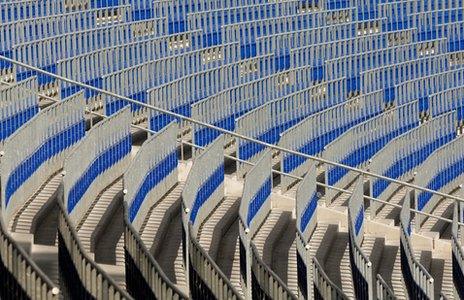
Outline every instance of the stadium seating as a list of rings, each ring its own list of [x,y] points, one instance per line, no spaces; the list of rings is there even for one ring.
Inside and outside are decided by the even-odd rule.
[[[461,232],[464,220],[464,2],[460,0],[438,1],[414,0],[299,0],[277,1],[235,0],[0,0],[0,281],[0,299],[448,299],[464,299],[464,252]]]

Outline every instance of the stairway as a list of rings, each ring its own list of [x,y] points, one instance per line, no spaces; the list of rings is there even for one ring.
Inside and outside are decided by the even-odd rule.
[[[266,218],[258,231],[253,238],[253,242],[257,249],[259,254],[265,263],[270,263],[270,257],[264,257],[264,245],[267,239],[273,230],[275,226],[279,220],[282,213],[282,211],[273,209]]]
[[[235,218],[234,222],[232,224],[228,229],[223,236],[219,245],[217,253],[216,262],[218,266],[228,279],[229,278],[232,284],[243,298],[243,290],[241,285],[240,274],[239,234],[239,219]]]
[[[187,291],[187,284],[185,275],[185,271],[183,263],[182,248],[182,228],[181,213],[179,209],[178,213],[170,220],[167,229],[167,233],[163,240],[156,240],[155,242],[160,244],[160,251],[154,255],[155,260],[157,261],[161,268],[172,282],[176,284],[182,291]]]
[[[115,264],[118,266],[125,266],[125,261],[124,244],[124,233],[123,233],[118,241],[116,245],[115,254]]]
[[[396,247],[396,253],[393,267],[393,271],[391,275],[391,286],[394,294],[397,298],[399,300],[407,299],[407,293],[405,289],[405,285],[401,269],[401,262],[400,247]],[[388,252],[392,254],[395,250],[394,251],[395,247],[390,247],[392,248],[388,248],[384,249],[384,256],[386,256]]]
[[[398,246],[384,244],[378,264],[376,272],[378,274],[380,274],[387,284],[393,291],[398,300],[405,300],[406,296],[404,288],[404,283],[401,271],[400,259]]]
[[[350,194],[344,192],[342,193],[340,192],[333,198],[331,202],[330,207],[336,207],[347,206],[348,199],[350,198]],[[352,192],[354,190],[355,186],[355,184],[351,184],[344,189]]]
[[[439,232],[441,237],[441,235],[445,229],[445,228],[448,223],[435,218],[427,218],[421,227],[421,233],[432,232]],[[452,218],[452,210],[454,206],[454,200],[450,199],[442,199],[437,206],[433,209],[432,214],[439,216],[445,217]]]
[[[49,279],[59,287],[59,277],[58,254],[58,247],[54,246],[42,245],[33,245],[31,249],[31,258],[38,266],[49,278]]]
[[[80,240],[82,245],[87,253],[91,255],[91,238],[93,233],[103,216],[108,207],[115,197],[123,188],[123,184],[121,179],[119,179],[110,185],[98,195],[89,208],[79,223],[76,229]]]
[[[160,239],[165,234],[166,226],[173,215],[177,214],[180,208],[180,199],[185,182],[180,182],[162,198],[156,201],[154,205],[149,210],[140,229],[140,236],[147,249],[151,249],[155,240]]]
[[[274,248],[272,255],[272,261],[271,268],[287,286],[294,295],[298,295],[297,263],[296,258],[296,220],[291,218],[286,222],[286,226],[278,235],[278,239],[275,241]]]
[[[94,231],[95,246],[94,251],[95,261],[98,263],[123,266],[125,265],[124,258],[124,224],[123,220],[124,216],[123,207],[120,201],[115,208],[114,206],[108,212],[111,216],[98,225],[98,232]]]
[[[62,176],[60,172],[58,172],[53,175],[31,196],[17,212],[10,222],[9,227],[12,232],[23,233],[31,233],[34,219],[37,214],[51,198],[57,190],[62,180]]]
[[[453,282],[452,265],[452,259],[445,259],[444,262],[442,271],[441,275],[442,279],[441,290],[444,295],[450,300],[454,299],[454,286]],[[438,276],[433,278],[437,278],[438,280]],[[431,275],[434,276],[434,274]]]
[[[400,211],[401,209],[392,205],[383,205],[383,206],[377,214],[376,217],[377,220],[391,219],[395,220],[396,225],[399,221],[399,217]],[[401,188],[396,191],[388,201],[389,203],[401,205],[403,202],[404,197],[408,189],[406,188]]]
[[[219,243],[222,242],[222,237],[234,221],[238,214],[238,210],[240,202],[238,197],[225,197],[220,203],[212,212],[208,218],[202,224],[198,232],[199,238],[199,242],[203,249],[210,255],[213,260],[215,260],[217,255]]]
[[[309,260],[307,266],[308,269],[312,270],[312,258],[317,256],[318,260],[324,261],[329,252],[329,248],[332,243],[334,236],[337,232],[338,227],[335,225],[331,225],[324,223],[318,223],[313,233],[310,238],[308,245],[309,245]],[[313,273],[311,270],[308,274],[308,278],[311,283],[313,279]],[[308,290],[309,294],[309,299],[312,299],[313,288]]]
[[[329,249],[332,251],[328,254],[324,263],[324,270],[331,281],[336,285],[341,288],[346,295],[351,299],[354,299],[354,294],[353,283],[349,258],[348,233],[344,232],[338,232]]]

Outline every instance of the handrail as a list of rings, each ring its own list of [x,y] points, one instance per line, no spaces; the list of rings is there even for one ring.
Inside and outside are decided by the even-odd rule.
[[[196,250],[198,250],[202,256],[206,259],[208,264],[210,264],[217,273],[222,281],[227,285],[227,289],[229,289],[235,299],[241,300],[243,299],[240,295],[240,294],[220,268],[216,263],[203,248],[200,244],[194,237],[192,230],[193,230],[192,225],[189,221],[188,231],[189,229],[189,239],[191,244],[195,246]],[[189,255],[193,254],[192,253],[191,248],[189,251]],[[190,262],[192,262],[192,258],[190,256]],[[204,282],[207,284],[209,283]]]
[[[411,208],[410,211],[420,215],[437,219],[448,223],[452,223],[452,220],[436,215]],[[321,182],[317,182],[316,185],[319,187],[336,190],[336,191],[350,195],[353,193],[349,190],[329,185]],[[297,181],[303,180],[303,177],[298,176],[274,169],[271,169],[271,172],[278,175],[285,176],[292,178]],[[364,194],[364,198],[373,201],[378,202],[384,205],[389,205],[394,207],[401,208],[401,205],[396,204],[376,198],[365,195]],[[224,154],[224,157],[247,165],[253,166],[256,164],[249,161],[238,158],[230,155]],[[200,149],[204,149],[205,147],[183,140],[178,138],[177,141],[182,144],[196,148]],[[133,124],[131,124],[131,127],[144,131],[151,134],[156,134],[157,132],[141,126]],[[86,108],[85,112],[91,115],[104,118],[108,118],[108,116],[99,113]],[[60,100],[38,93],[39,97],[55,102],[59,102]],[[458,198],[452,195],[448,195],[443,197],[445,197],[453,199]],[[442,194],[441,192],[431,191],[431,193],[436,194]],[[0,83],[5,84],[11,84],[0,80]],[[461,222],[457,224],[464,226],[464,223]],[[454,199],[460,201],[464,201],[464,199]],[[419,188],[420,190],[424,190],[424,188]],[[404,185],[401,183],[395,183],[397,184]],[[261,143],[260,140],[256,142]],[[300,153],[301,156],[305,154]],[[0,56],[0,60],[3,58]],[[392,180],[384,179],[388,181]],[[223,129],[219,129],[223,131]]]
[[[54,299],[58,299],[60,290],[38,266],[18,243],[11,237],[7,231],[3,220],[2,214],[0,211],[0,243],[2,244],[2,248],[0,250],[0,264],[3,264],[9,270],[7,263],[3,263],[5,258],[2,257],[2,252],[7,251],[17,251],[20,257],[25,263],[23,267],[24,270],[31,269],[30,273],[34,272],[37,274],[39,279],[44,282],[40,286],[46,285],[47,294],[46,292],[47,297],[51,297]],[[20,285],[24,291],[30,290],[26,287],[21,285],[21,280],[17,280],[18,284]],[[33,298],[39,297],[44,295],[33,294],[31,295],[27,295]],[[5,242],[12,246],[5,246],[4,243]],[[31,279],[27,278],[26,280],[28,281]],[[27,276],[26,273],[22,275]]]
[[[177,294],[179,297],[179,299],[188,299],[188,295],[183,292],[174,284],[172,282],[166,275],[162,269],[146,247],[142,240],[141,240],[140,236],[132,225],[128,220],[128,209],[127,204],[124,200],[123,202],[124,220],[124,224],[126,228],[130,231],[137,244],[141,249],[143,253],[148,260],[150,264],[152,264],[156,271],[169,288],[173,290],[173,294]],[[154,295],[161,300],[162,295]],[[152,291],[155,292],[155,291],[152,286]],[[147,282],[149,285],[151,284]]]
[[[272,276],[274,280],[276,280],[279,285],[287,296],[287,299],[297,299],[297,297],[291,292],[287,286],[277,274],[270,268],[264,262],[260,256],[258,251],[256,247],[253,242],[250,242],[250,245],[253,258],[258,262],[258,264],[264,268],[264,270]],[[275,296],[273,295],[269,295],[270,297]],[[253,271],[253,265],[252,267],[252,273]]]
[[[331,289],[333,289],[336,295],[336,299],[341,299],[346,300],[350,299],[342,292],[342,290],[331,281],[327,275],[318,261],[316,257],[313,257],[313,262],[314,266],[313,271],[315,273],[319,273],[323,280],[329,285]],[[318,276],[314,276],[313,278],[314,288],[320,291],[320,287],[319,286],[316,282]]]
[[[83,263],[88,264],[97,271],[95,272],[100,275],[102,279],[108,282],[110,288],[111,288],[124,299],[132,299],[132,297],[125,291],[108,275],[106,273],[98,264],[91,259],[84,249],[78,236],[66,212],[63,202],[63,185],[61,184],[59,188],[60,190],[58,197],[57,202],[59,209],[59,219],[58,230],[61,231],[61,220],[64,221],[65,226],[69,233],[73,243],[75,243],[79,252],[83,259]],[[91,291],[88,286],[88,281],[82,282],[85,289],[90,293]],[[68,244],[64,246],[68,249]]]
[[[394,292],[393,291],[390,287],[384,280],[380,274],[377,274],[377,299],[382,300],[392,300],[396,299],[396,296],[394,296]]]
[[[462,198],[447,194],[442,192],[436,191],[410,183],[387,177],[364,170],[335,162],[319,157],[302,153],[297,151],[288,149],[252,138],[248,136],[244,135],[209,124],[162,108],[139,101],[99,88],[83,83],[46,71],[34,66],[0,55],[0,59],[15,65],[23,67],[56,79],[60,80],[103,94],[134,104],[144,107],[148,109],[157,111],[159,113],[169,115],[187,122],[215,130],[265,147],[295,155],[329,165],[341,168],[367,176],[387,181],[425,192],[462,202],[464,202]]]
[[[408,249],[407,249],[410,253],[410,255],[413,261],[420,269],[424,274],[426,276],[430,279],[434,279],[432,277],[425,268],[420,262],[418,262],[411,249],[408,244],[407,247],[408,245]],[[402,223],[400,221],[400,226],[402,231],[403,229],[403,233],[407,236],[407,232],[405,228],[404,228]]]
[[[456,250],[460,260],[462,263],[464,260],[464,252],[459,242],[458,243],[458,238],[453,234],[451,235],[452,243],[452,248]]]
[[[418,262],[407,240],[405,245],[401,242],[402,238],[400,236],[400,243],[404,245],[405,249],[405,251],[407,251],[409,255],[408,255],[411,259],[414,267],[417,267],[419,272],[418,276],[423,276],[427,279],[425,283],[426,284],[427,284],[426,290],[425,290],[420,286],[416,280],[416,278],[414,278],[417,273],[415,272],[411,272],[413,279],[422,291],[426,294],[431,291],[428,291],[429,284],[433,284],[434,279],[420,262]],[[402,236],[405,236],[406,239],[408,239],[408,235],[406,230],[404,227],[402,222],[400,222],[400,230],[402,230]]]

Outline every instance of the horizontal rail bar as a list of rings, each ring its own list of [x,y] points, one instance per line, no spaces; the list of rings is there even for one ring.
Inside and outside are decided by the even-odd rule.
[[[0,55],[0,59],[20,66],[46,75],[81,87],[87,89],[138,105],[176,118],[214,130],[251,142],[261,145],[268,148],[288,153],[299,156],[322,163],[338,167],[361,174],[383,180],[409,187],[413,189],[434,194],[439,196],[444,197],[458,201],[464,202],[462,198],[436,191],[409,183],[398,180],[353,167],[338,163],[322,158],[306,154],[293,150],[288,149],[252,138],[248,136],[231,131],[188,117],[182,115],[165,109],[148,104],[99,88],[83,83],[58,75],[43,70],[37,67]]]
[[[60,76],[43,70],[0,55],[0,60],[6,60],[12,63],[44,73],[52,77],[78,85],[84,88],[90,89],[118,98],[148,107],[150,109],[156,110],[183,119],[185,121],[194,123],[214,129],[237,137],[242,139],[242,135],[205,123],[153,106],[101,89]],[[326,163],[348,169],[372,177],[389,181],[393,183],[410,187],[458,201],[464,202],[464,199],[451,195],[431,190],[408,183],[386,177],[348,166],[333,162],[327,161],[321,158],[312,156],[292,150],[269,144],[243,135],[244,139],[264,145],[273,149],[305,157],[305,158],[315,160],[321,163]],[[453,220],[414,209],[409,209],[412,212],[447,222],[452,224]],[[322,183],[317,181],[317,186],[335,190],[339,192],[351,195],[351,191]],[[272,169],[273,174],[289,177],[299,181],[303,180],[303,177],[283,172],[283,171]],[[383,204],[401,208],[401,205],[392,203],[365,195],[364,196],[365,199],[379,202]],[[224,154],[226,158],[252,166],[256,164],[230,155]],[[179,138],[176,141],[182,144],[200,149],[205,149],[203,147]],[[132,127],[146,132],[154,135],[156,132],[148,128],[133,124],[131,124]],[[86,108],[86,113],[104,118],[108,118],[108,116],[99,113]],[[38,96],[51,101],[59,102],[60,100],[38,93]],[[464,226],[464,223],[458,222],[459,226]],[[13,83],[1,82],[7,84]]]

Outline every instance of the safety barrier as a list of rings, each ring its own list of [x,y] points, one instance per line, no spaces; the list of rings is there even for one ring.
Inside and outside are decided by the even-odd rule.
[[[93,200],[104,188],[121,176],[128,166],[130,159],[131,142],[130,127],[131,116],[128,107],[111,118],[104,120],[96,125],[87,133],[86,138],[81,141],[70,155],[66,159],[64,163],[64,176],[63,180],[64,192],[64,205],[71,221],[76,225],[85,213]]]
[[[361,72],[360,77],[360,84],[363,94],[381,89],[384,89],[388,92],[396,85],[400,83],[411,79],[441,72],[449,69],[448,54],[438,54],[430,55],[416,59],[408,60],[400,63],[387,65]]]
[[[280,133],[291,127],[309,115],[341,102],[345,99],[345,83],[344,79],[321,83],[277,99],[267,103],[247,113],[236,120],[236,132],[248,136],[273,144],[279,143]],[[256,161],[256,159],[265,148],[260,145],[239,139],[236,141],[237,149],[237,157],[243,160]],[[237,162],[237,172],[238,176],[242,176],[250,166]]]
[[[377,274],[376,287],[376,296],[378,300],[395,300],[396,298],[392,290],[385,281],[380,274]]]
[[[0,149],[3,148],[4,140],[14,133],[20,127],[38,113],[38,97],[31,91],[35,91],[37,86],[37,77],[33,77],[0,89]]]
[[[271,209],[271,197],[270,199],[272,185],[271,162],[271,153],[268,149],[258,161],[254,167],[246,174],[242,197],[239,210],[240,269],[242,286],[244,293],[246,299],[270,298],[271,299],[294,299],[295,297],[278,277],[262,260],[252,240],[267,217]]]
[[[279,146],[312,155],[319,155],[327,145],[350,128],[379,114],[383,111],[384,107],[382,90],[368,94],[360,95],[355,98],[326,109],[318,113],[311,115],[287,130],[281,133],[279,142]],[[287,153],[281,153],[281,169],[286,173],[298,176],[304,175],[307,171],[309,161],[301,157]],[[283,176],[281,180],[281,190],[286,191],[296,180],[288,176]]]
[[[414,172],[419,165],[437,149],[451,141],[456,137],[456,127],[457,121],[456,112],[451,112],[437,117],[403,134],[392,140],[387,144],[376,154],[371,159],[368,169],[372,172],[393,178],[405,181],[411,181],[414,177]],[[392,184],[388,181],[376,179],[370,179],[370,196],[385,201],[389,199],[398,188],[398,185]],[[377,213],[384,205],[377,201],[371,201],[371,218],[375,218]]]
[[[451,192],[459,186],[459,182],[462,178],[464,174],[464,153],[460,150],[464,145],[464,136],[462,135],[434,151],[421,165],[417,170],[417,174],[415,177],[415,184],[437,191]],[[419,192],[415,193],[415,208],[423,212],[429,212],[444,198],[428,192]],[[415,224],[419,230],[426,217],[417,213]]]
[[[182,77],[176,78],[162,85],[148,91],[149,103],[154,105],[180,114],[186,116],[191,116],[191,105],[203,99],[230,87],[234,86],[243,81],[245,77],[240,77],[240,67],[242,62],[237,62],[236,57],[238,49],[238,44],[227,44],[206,49],[201,53],[202,61],[196,69],[190,68],[192,72]],[[159,114],[153,118],[154,126],[154,130],[159,130],[164,124],[166,117],[164,114]]]
[[[317,209],[319,197],[316,188],[316,183],[317,173],[316,164],[312,163],[303,179],[300,183],[296,192],[296,221],[297,237],[296,241],[297,259],[297,269],[299,293],[300,298],[307,299],[314,299],[313,288],[313,268],[312,259],[314,257],[309,255],[309,241],[317,225]]]
[[[251,267],[251,271],[252,281],[251,285],[252,293],[252,299],[297,299],[287,287],[283,281],[267,266],[261,258],[259,253],[254,244],[250,242],[251,252],[251,258],[252,262]]]
[[[219,49],[224,54],[231,54],[238,45],[230,44],[211,48],[204,48],[183,53],[180,55],[174,54],[151,61],[145,62],[135,66],[131,66],[105,75],[101,78],[102,83],[102,87],[130,97],[135,100],[151,104],[167,105],[163,100],[166,96],[159,97],[160,92],[175,87],[177,83],[189,84],[199,90],[200,83],[204,85],[212,77],[216,79],[221,74],[227,73],[230,69],[234,72],[233,76],[238,76],[238,71],[233,69],[231,66],[238,68],[238,62],[231,65],[223,65],[229,58],[223,58],[215,63],[209,63],[204,60],[206,54]],[[106,115],[110,115],[124,106],[124,101],[110,97],[104,97]],[[157,131],[167,125],[171,120],[161,126],[155,126],[153,130]],[[163,120],[166,116],[157,114],[156,111],[150,113]],[[181,107],[184,111],[189,106],[182,103]],[[187,43],[195,43],[191,46],[194,50],[196,42],[191,40]],[[131,105],[134,111],[140,108],[136,105]],[[197,83],[193,74],[200,75]],[[182,90],[182,93],[190,92],[190,90]],[[153,119],[151,123],[158,124]],[[178,100],[173,103],[182,102],[183,101]],[[180,91],[175,91],[174,96]],[[138,80],[133,81],[134,78]]]
[[[199,155],[196,157],[188,175],[182,194],[182,206],[183,210],[182,215],[183,230],[184,264],[190,288],[191,294],[203,297],[210,299],[219,296],[218,292],[223,293],[217,287],[211,286],[212,282],[209,274],[204,268],[205,261],[214,270],[214,274],[213,278],[223,277],[221,272],[216,265],[211,265],[211,259],[207,253],[201,250],[201,246],[193,240],[199,240],[198,231],[203,223],[224,197],[224,166],[223,147],[224,141],[223,136],[219,136],[216,140]],[[231,289],[231,283],[227,282],[228,289]]]
[[[418,102],[416,101],[385,112],[348,130],[342,135],[326,146],[322,155],[325,159],[339,162],[350,166],[365,167],[372,156],[376,153],[388,142],[392,139],[418,126],[419,124],[419,111]],[[327,166],[325,177],[326,184],[344,188],[353,182],[355,174],[339,167]],[[330,205],[334,197],[338,192],[333,189],[326,190],[326,200],[328,205]]]
[[[453,219],[451,235],[452,257],[452,267],[453,279],[454,287],[459,298],[464,298],[464,253],[462,249],[462,239],[459,238],[461,229],[459,226],[458,222],[462,221],[462,204],[455,203],[454,206]]]
[[[438,114],[435,107],[436,103],[434,94],[436,93],[440,94],[444,91],[451,88],[462,85],[464,77],[464,68],[460,66],[454,69],[443,71],[419,77],[404,81],[396,85],[386,93],[386,102],[390,103],[394,101],[398,106],[419,99],[421,107],[421,111],[423,111],[428,115],[436,116],[441,113],[448,111],[448,109],[442,109]],[[448,106],[446,103],[442,103],[442,107],[446,108]]]
[[[265,18],[273,18],[290,14],[296,9],[297,1],[292,0],[283,2],[254,4],[241,6],[220,8],[216,10],[201,11],[188,14],[187,19],[174,25],[170,32],[175,32],[184,31],[187,27],[196,29],[201,28],[205,29],[204,40],[207,45],[217,45],[226,42],[221,34],[221,27],[231,23],[242,21],[246,21],[259,20]]]
[[[372,264],[361,248],[364,237],[364,221],[365,217],[364,202],[364,181],[363,176],[358,176],[355,183],[355,187],[349,199],[348,206],[348,223],[349,245],[350,262],[356,299],[374,299],[376,294],[375,285],[374,285]]]
[[[56,62],[61,59],[78,55],[95,49],[107,47],[116,44],[121,44],[134,39],[133,27],[139,23],[130,23],[117,24],[58,35],[16,45],[11,49],[11,57],[21,61],[55,73],[57,66]],[[18,68],[16,76],[18,81],[37,74],[39,86],[43,86],[56,81],[49,76],[38,74],[25,68]],[[49,55],[40,55],[44,51]],[[73,47],[66,47],[72,43]]]
[[[421,57],[429,53],[440,54],[446,52],[445,43],[446,39],[433,40],[433,45],[427,45],[422,42],[413,42],[408,44],[378,49],[371,49],[365,52],[360,52],[349,55],[334,58],[326,61],[324,68],[326,73],[324,78],[331,80],[334,76],[339,77],[344,77],[348,78],[348,92],[355,93],[361,90],[359,74],[364,71],[381,67],[387,65],[400,63],[412,59]],[[427,48],[427,52],[423,49]]]
[[[162,299],[173,300],[188,299],[188,295],[186,295],[175,286],[164,273],[159,265],[154,259],[144,244],[129,218],[129,209],[126,202],[124,202],[124,230],[125,244],[124,248],[125,258],[126,288],[129,294],[136,299]]]
[[[63,168],[63,164],[66,157],[77,143],[83,138],[85,133],[84,112],[84,99],[82,93],[46,108],[19,129],[5,141],[1,163],[1,182],[3,215],[5,222],[9,224],[11,217],[36,191],[50,176]]]
[[[19,20],[0,24],[0,35],[2,42],[0,49],[2,51],[11,50],[13,45],[19,44],[52,36],[93,28],[99,25],[98,18],[102,11],[97,9],[54,15],[50,15]],[[127,11],[130,6],[120,6],[118,14],[122,18],[112,21],[121,22],[126,22],[126,14],[122,11]]]
[[[4,2],[0,3],[0,23],[4,23],[8,22],[17,21],[26,18],[45,16],[54,14],[58,14],[62,13],[66,11],[66,0],[53,1],[49,0],[45,1],[23,0],[25,1],[18,1]]]
[[[313,273],[314,281],[313,285],[314,293],[314,300],[345,300],[349,299],[328,277],[325,273],[322,267],[318,261],[316,257],[314,257],[312,262],[313,264]]]
[[[464,75],[461,79],[460,85],[450,88],[434,94],[430,95],[428,99],[428,104],[431,116],[436,116],[445,113],[449,111],[456,110],[458,119],[461,125],[463,121],[464,113],[462,105],[460,101],[464,96],[464,86],[462,86],[464,83]]]
[[[409,192],[407,192],[403,204],[400,216],[400,244],[401,266],[403,277],[409,297],[413,297],[416,299],[427,299],[434,300],[434,280],[424,267],[419,263],[415,257],[410,238],[412,231],[410,221],[410,207],[411,201]]]
[[[345,22],[328,25],[324,25],[313,28],[309,28],[275,33],[271,35],[265,35],[256,37],[256,50],[257,54],[269,53],[278,51],[282,49],[293,49],[316,44],[321,44],[326,42],[335,36],[342,40],[353,36],[353,28],[357,22]]]
[[[60,283],[61,291],[64,298],[89,299],[132,299],[129,295],[116,284],[113,279],[104,272],[88,255],[81,244],[74,227],[74,222],[69,218],[67,210],[64,203],[64,192],[63,185],[60,185],[60,191],[57,203],[59,207],[58,222],[58,254]]]
[[[197,102],[222,90],[245,83],[249,81],[274,72],[274,66],[275,60],[273,55],[265,55],[264,56],[256,57],[245,60],[241,60],[223,65],[216,68],[195,74],[191,74],[181,79],[189,87],[185,89],[180,88],[180,91],[168,91],[175,98],[172,102],[164,95],[160,89],[154,89],[153,92],[163,95],[163,96],[150,95],[150,103],[170,110],[185,116],[191,116],[191,104]],[[150,111],[150,128],[156,132],[174,119],[172,117],[154,111]],[[176,88],[175,83],[170,83],[165,86]],[[210,88],[205,87],[210,85]],[[185,97],[178,97],[183,95]]]
[[[304,66],[298,68],[280,71],[221,91],[205,99],[191,105],[191,110],[192,118],[212,124],[228,130],[235,130],[235,119],[255,108],[280,96],[289,94],[293,91],[303,89],[313,84],[310,78],[311,70],[311,66]],[[194,124],[193,129],[192,138],[195,144],[201,146],[206,146],[219,134],[215,131]],[[235,141],[234,139],[228,139],[225,144],[229,144]]]
[[[184,240],[184,242],[188,242],[189,262],[189,281],[191,297],[194,299],[206,299],[210,300],[219,299],[242,299],[237,291],[231,283],[227,276],[223,274],[219,267],[209,255],[202,247],[196,239],[192,223],[188,223],[189,237],[188,241]]]
[[[178,162],[177,153],[177,145],[176,141],[178,129],[177,123],[172,123],[162,131],[146,140],[138,151],[136,157],[134,157],[123,178],[125,191],[124,200],[127,204],[128,210],[129,221],[137,232],[139,231],[150,207],[165,195],[178,181],[178,175],[177,166]]]
[[[63,59],[57,62],[57,74],[81,82],[85,82],[93,85],[97,87],[102,87],[102,78],[103,76],[126,68],[172,55],[182,53],[190,49],[191,43],[200,39],[201,30],[187,32],[181,37],[165,35],[152,37],[147,39],[132,41],[119,45],[112,45],[109,47],[96,49],[90,52]],[[79,87],[69,83],[64,82],[60,82],[61,99],[79,90]],[[87,99],[92,95],[92,91],[87,91]],[[84,73],[80,70],[86,70]]]

